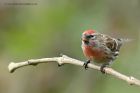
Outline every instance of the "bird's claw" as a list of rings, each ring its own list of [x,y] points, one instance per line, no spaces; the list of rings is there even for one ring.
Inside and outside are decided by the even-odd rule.
[[[105,73],[105,69],[103,69],[107,66],[106,65],[102,65],[100,68],[100,70],[104,75]]]
[[[89,60],[85,62],[84,63],[83,65],[86,70],[87,70],[88,66],[88,65],[90,62],[90,60]]]

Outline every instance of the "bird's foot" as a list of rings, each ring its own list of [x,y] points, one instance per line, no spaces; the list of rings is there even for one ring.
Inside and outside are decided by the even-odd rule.
[[[86,70],[87,70],[88,66],[88,65],[90,62],[90,60],[89,60],[85,62],[84,63],[83,65]]]
[[[103,64],[104,65],[101,65],[100,70],[104,75],[105,73],[105,69],[103,68],[107,67],[107,64]]]

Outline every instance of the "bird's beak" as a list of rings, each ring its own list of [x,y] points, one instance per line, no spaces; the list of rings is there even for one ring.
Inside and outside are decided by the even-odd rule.
[[[88,35],[83,35],[81,39],[83,42],[89,42],[87,36]]]

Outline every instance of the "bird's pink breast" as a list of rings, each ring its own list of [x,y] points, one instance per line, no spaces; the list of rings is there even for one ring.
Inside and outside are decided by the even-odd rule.
[[[91,60],[93,60],[102,61],[104,57],[104,56],[103,52],[99,49],[95,48],[97,49],[95,49],[90,46],[83,46],[83,52],[86,57]]]

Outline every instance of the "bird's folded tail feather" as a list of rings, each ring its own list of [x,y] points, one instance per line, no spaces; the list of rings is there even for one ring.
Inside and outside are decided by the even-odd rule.
[[[122,38],[120,38],[117,40],[123,43],[125,43],[133,41],[134,39]]]

